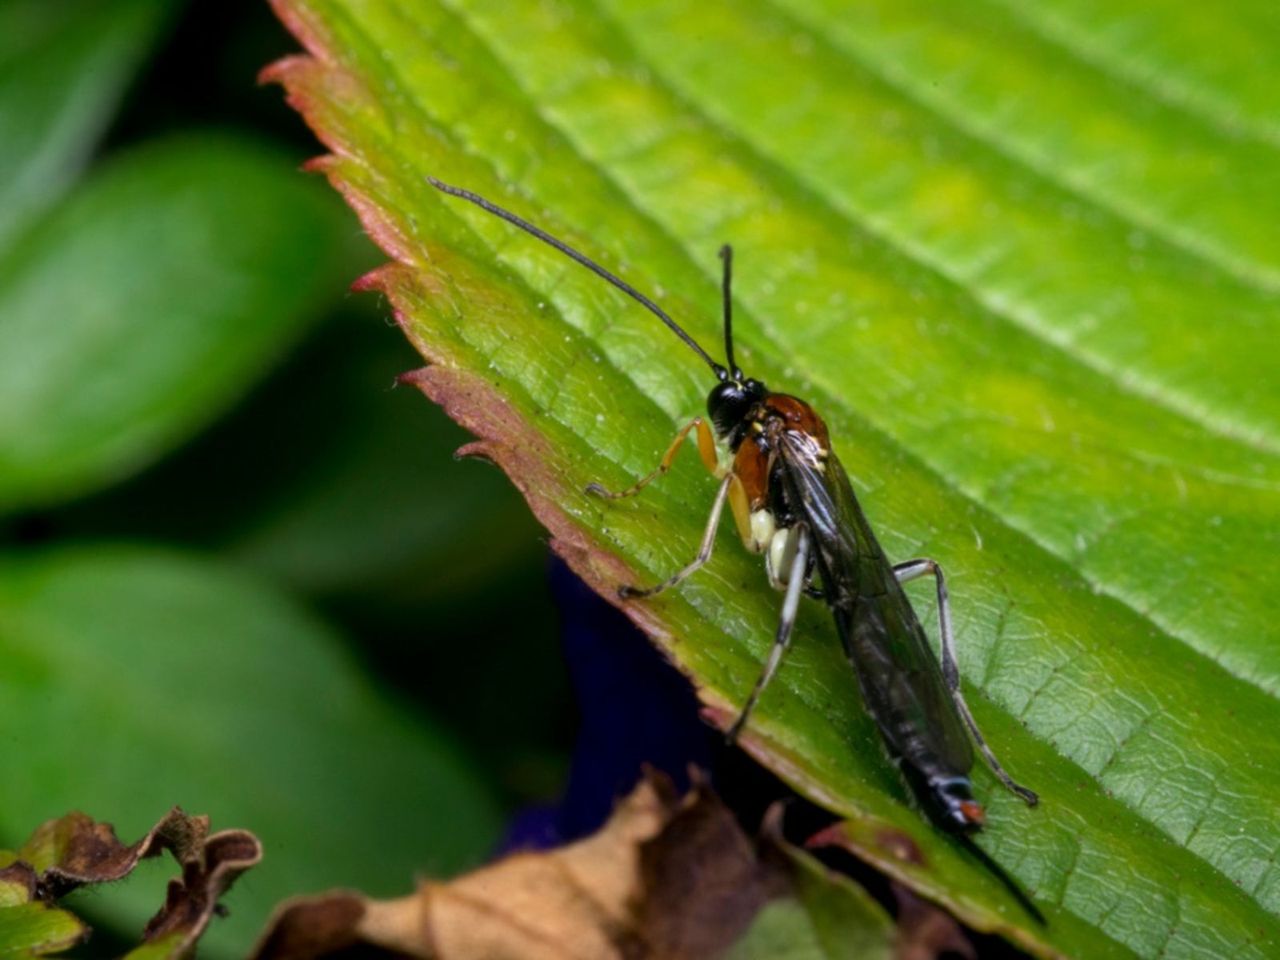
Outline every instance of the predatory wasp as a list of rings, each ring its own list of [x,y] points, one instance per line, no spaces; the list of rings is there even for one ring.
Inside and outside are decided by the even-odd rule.
[[[650,597],[682,582],[709,561],[724,506],[728,503],[745,547],[763,555],[769,583],[785,595],[770,656],[727,737],[735,739],[788,651],[802,594],[821,600],[829,609],[869,711],[888,750],[929,819],[950,832],[1005,885],[1036,920],[1044,924],[1043,915],[1000,865],[969,838],[984,826],[984,808],[974,799],[971,778],[975,743],[998,780],[1032,806],[1039,798],[1008,775],[983,737],[961,691],[945,579],[940,566],[928,558],[889,563],[857,501],[847,475],[831,447],[826,425],[810,405],[797,397],[771,391],[760,381],[747,377],[734,361],[731,305],[732,249],[723,246],[723,318],[726,364],[718,363],[654,301],[597,263],[531,223],[469,191],[428,178],[439,190],[477,205],[567,255],[648,309],[709,365],[717,381],[706,399],[709,421],[696,417],[678,432],[653,471],[622,491],[612,492],[594,483],[587,492],[610,499],[633,496],[668,470],[683,442],[694,432],[703,462],[720,480],[700,547],[693,561],[665,580],[647,588],[621,587],[622,598]],[[941,666],[935,658],[902,584],[925,575],[935,579],[941,640]],[[721,462],[720,445],[726,446],[730,457]]]

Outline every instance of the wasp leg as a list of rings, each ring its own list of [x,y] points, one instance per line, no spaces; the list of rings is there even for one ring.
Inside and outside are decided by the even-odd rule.
[[[1017,783],[1005,770],[985,740],[961,692],[959,670],[954,653],[954,639],[951,626],[949,598],[942,568],[930,559],[915,559],[895,565],[893,569],[899,582],[905,583],[925,575],[932,575],[936,582],[942,657],[941,665],[944,681],[960,714],[989,766],[1000,781],[1029,805],[1036,805],[1039,796],[1033,791]]]
[[[804,592],[807,597],[814,599],[825,600],[826,594],[824,588],[814,585],[815,570],[816,564],[816,556],[811,550],[810,553],[804,575]]]
[[[809,555],[809,537],[807,529],[803,524],[797,524],[796,529],[797,544],[792,560],[780,618],[774,642],[763,670],[739,715],[727,733],[726,738],[729,743],[734,742],[744,726],[757,701],[773,677],[789,647],[797,613],[800,598],[805,589]]]
[[[655,469],[624,490],[613,492],[598,483],[591,483],[585,489],[588,494],[607,499],[620,499],[635,495],[651,482],[668,472],[675,457],[690,432],[696,429],[700,456],[709,471],[716,473],[718,468],[718,455],[713,434],[702,417],[696,417],[678,432]]]
[[[709,560],[712,554],[717,530],[730,485],[734,475],[729,473],[721,481],[709,517],[698,553],[692,561],[671,577],[651,587],[642,588],[625,585],[619,588],[619,596],[626,598],[636,598],[652,596],[678,584],[695,572]]]

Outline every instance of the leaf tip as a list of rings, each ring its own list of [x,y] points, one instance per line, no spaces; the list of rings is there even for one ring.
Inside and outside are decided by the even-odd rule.
[[[333,165],[336,158],[330,154],[325,154],[308,159],[301,164],[301,171],[308,173],[315,173],[322,174],[327,176]]]
[[[425,393],[429,383],[430,376],[428,367],[422,367],[400,374],[396,379],[397,385],[409,386],[417,388]]]
[[[356,293],[373,292],[389,295],[389,289],[392,283],[395,264],[386,263],[367,272],[356,279],[351,285],[350,289]],[[324,166],[317,164],[317,169],[324,171]],[[317,161],[325,159],[316,157]]]
[[[488,445],[485,441],[473,441],[458,448],[454,454],[454,460],[475,459],[491,463],[496,463]]]
[[[268,64],[260,69],[255,78],[258,85],[264,86],[274,84],[286,86],[290,73],[297,69],[300,61],[308,59],[304,54],[291,54],[280,58]]]

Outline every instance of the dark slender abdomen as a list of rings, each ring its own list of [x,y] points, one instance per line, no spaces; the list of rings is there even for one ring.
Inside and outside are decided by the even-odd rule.
[[[813,538],[825,599],[831,610],[846,653],[857,675],[864,702],[892,756],[899,762],[913,791],[934,819],[950,829],[971,830],[981,825],[981,809],[973,800],[968,775],[974,760],[973,748],[917,616],[859,506],[841,464],[828,450],[815,457],[811,440],[785,433],[779,444],[788,503],[801,515]]]

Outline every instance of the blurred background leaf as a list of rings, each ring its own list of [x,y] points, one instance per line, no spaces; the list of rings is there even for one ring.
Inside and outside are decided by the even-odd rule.
[[[891,960],[909,960],[902,950],[894,951],[895,928],[884,910],[859,886],[840,874],[827,870],[807,854],[794,850],[788,850],[792,866],[793,895],[774,900],[761,911],[747,933],[726,956],[726,960]]]
[[[0,267],[0,508],[56,500],[132,473],[227,408],[269,365],[336,289],[343,225],[338,212],[292,171],[285,156],[242,141],[204,136],[163,140],[117,158],[11,250]]]
[[[498,827],[496,806],[454,740],[423,720],[409,721],[394,701],[370,688],[333,633],[288,601],[248,578],[203,560],[151,549],[87,547],[50,552],[0,564],[0,654],[7,666],[0,688],[6,708],[5,741],[24,745],[21,758],[9,757],[0,835],[16,836],[51,810],[93,809],[125,838],[142,834],[171,804],[208,813],[216,827],[250,822],[269,855],[227,898],[233,915],[209,933],[210,947],[244,944],[262,927],[273,903],[314,886],[352,885],[386,894],[402,890],[418,871],[442,876],[474,861],[490,845]],[[112,917],[138,930],[163,900],[153,889],[134,883],[111,901]]]
[[[0,679],[0,732],[7,784],[0,843],[16,843],[41,821],[75,807],[129,830],[179,801],[214,814],[214,828],[256,822],[270,860],[236,885],[230,921],[215,921],[201,955],[240,956],[279,897],[341,883],[392,893],[423,871],[445,874],[479,862],[500,839],[500,810],[554,797],[564,777],[570,722],[539,533],[520,500],[492,467],[451,459],[466,435],[394,379],[416,362],[374,298],[347,299],[345,288],[377,260],[338,200],[297,170],[315,148],[256,72],[291,43],[265,6],[253,2],[165,4],[125,0],[13,0],[0,4],[0,191],[0,519],[0,645],[12,666]],[[96,929],[89,956],[125,948],[163,895],[163,872],[146,868],[144,877],[87,901]]]
[[[120,0],[111,4],[93,0],[8,0],[0,6],[0,248],[12,242],[23,224],[66,190],[90,159],[96,143],[111,120],[123,93],[160,33],[181,8],[181,4],[159,4],[143,0]]]

